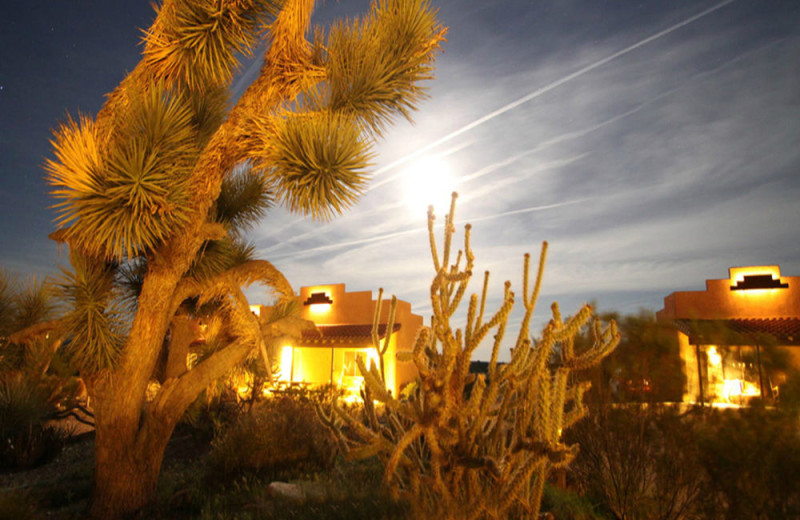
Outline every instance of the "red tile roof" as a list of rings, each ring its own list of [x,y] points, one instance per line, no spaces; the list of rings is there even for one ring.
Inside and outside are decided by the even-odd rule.
[[[371,340],[372,324],[354,324],[352,325],[319,325],[318,327],[320,334],[315,331],[303,331],[303,335],[299,346],[320,346],[339,345],[360,344],[356,346],[364,346],[363,343],[369,343]],[[379,324],[378,331],[379,338],[385,338],[388,324]],[[392,332],[396,332],[401,328],[401,324],[395,323]]]
[[[718,343],[735,344],[734,341],[746,341],[750,343],[759,340],[780,345],[800,345],[800,318],[772,318],[768,319],[738,319],[716,320],[675,320],[677,328],[689,336],[691,344]]]

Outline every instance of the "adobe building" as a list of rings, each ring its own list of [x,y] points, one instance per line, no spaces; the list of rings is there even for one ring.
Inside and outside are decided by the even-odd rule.
[[[744,404],[750,397],[777,398],[778,386],[787,376],[777,360],[781,358],[791,367],[800,370],[800,276],[781,276],[779,265],[729,268],[729,278],[707,280],[705,291],[685,291],[672,293],[664,299],[664,308],[657,313],[657,319],[670,321],[675,324],[686,381],[683,400],[687,402]]]
[[[298,299],[302,306],[301,317],[314,322],[320,332],[304,331],[300,339],[286,340],[281,349],[279,380],[289,385],[299,384],[313,387],[332,383],[350,393],[357,393],[364,382],[355,360],[360,357],[368,368],[372,362],[378,367],[378,355],[372,345],[371,335],[377,301],[373,299],[371,291],[346,292],[345,283],[302,287]],[[394,325],[388,332],[388,317],[391,299],[383,299],[378,329],[378,335],[382,344],[385,337],[389,334],[389,346],[384,358],[384,372],[388,387],[396,397],[405,385],[417,376],[413,363],[401,363],[397,361],[397,352],[411,351],[418,331],[423,323],[422,317],[412,313],[409,302],[397,301]],[[266,308],[260,306],[254,306],[259,313]]]

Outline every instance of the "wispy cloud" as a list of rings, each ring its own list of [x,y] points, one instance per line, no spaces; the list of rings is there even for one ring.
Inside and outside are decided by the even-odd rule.
[[[657,310],[664,295],[676,290],[701,286],[704,279],[722,276],[731,264],[781,263],[785,272],[800,272],[800,241],[797,233],[800,153],[795,141],[800,129],[800,106],[798,102],[800,30],[786,26],[773,32],[774,20],[752,16],[754,7],[747,2],[703,2],[675,11],[665,4],[643,8],[640,14],[608,14],[608,30],[592,30],[592,40],[563,31],[555,35],[553,52],[539,56],[535,50],[544,40],[522,40],[553,29],[536,25],[511,37],[472,18],[470,23],[488,44],[472,50],[456,49],[457,64],[443,56],[434,95],[419,114],[416,127],[401,123],[379,149],[376,180],[357,208],[331,223],[312,222],[279,213],[253,235],[260,254],[274,261],[298,285],[342,280],[356,290],[384,287],[426,313],[431,270],[423,215],[410,215],[400,195],[407,182],[404,168],[425,155],[442,155],[454,169],[460,197],[456,221],[474,223],[473,240],[478,270],[491,269],[493,290],[500,296],[503,280],[520,281],[523,252],[536,252],[542,239],[551,242],[551,256],[537,320],[544,320],[549,300],[562,299],[566,311],[586,300],[597,300],[601,306],[631,311],[642,305]],[[566,20],[581,20],[586,6],[577,0],[574,14],[558,12]],[[494,53],[490,75],[483,59],[486,52]],[[635,18],[640,15],[642,24],[618,24]]]

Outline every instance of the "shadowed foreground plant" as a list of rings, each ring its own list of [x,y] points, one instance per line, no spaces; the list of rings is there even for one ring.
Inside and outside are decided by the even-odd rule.
[[[262,401],[247,413],[240,415],[236,423],[223,432],[213,445],[211,456],[211,467],[216,475],[230,475],[243,472],[274,471],[290,469],[312,471],[329,466],[333,459],[335,446],[327,432],[316,419],[312,402],[306,399],[283,396]]]
[[[412,389],[399,399],[387,392],[382,364],[388,340],[382,346],[374,332],[372,341],[380,357],[380,366],[366,367],[361,359],[358,363],[365,380],[362,415],[354,417],[334,403],[329,412],[318,408],[322,421],[333,430],[347,456],[357,458],[379,455],[385,466],[385,480],[396,495],[409,499],[418,517],[456,519],[506,518],[510,513],[536,517],[539,512],[544,484],[551,470],[567,465],[577,454],[577,446],[561,443],[561,431],[577,422],[586,413],[582,398],[590,384],[571,381],[570,374],[596,364],[615,347],[619,337],[614,321],[604,330],[598,321],[593,322],[594,344],[577,352],[573,341],[577,332],[592,319],[592,309],[587,304],[573,318],[563,319],[556,303],[552,308],[553,316],[538,340],[530,340],[529,327],[541,283],[547,244],[543,245],[538,272],[532,291],[529,282],[529,255],[525,255],[523,278],[524,315],[507,365],[497,362],[515,296],[507,281],[502,304],[492,316],[485,318],[489,273],[485,274],[481,297],[470,296],[464,328],[453,328],[450,322],[465,294],[472,273],[474,258],[470,245],[470,225],[466,226],[464,248],[450,265],[454,225],[455,193],[445,223],[441,257],[434,236],[434,215],[429,210],[428,225],[432,257],[436,273],[430,289],[433,312],[430,325],[420,330],[413,350],[403,360],[415,362],[419,375]],[[494,331],[492,352],[487,378],[469,373],[471,354]],[[395,302],[393,298],[388,327],[392,328]]]
[[[697,445],[697,410],[683,413],[673,406],[650,405],[605,406],[567,433],[568,440],[581,443],[582,450],[570,468],[578,490],[612,518],[636,520],[675,520],[698,517],[703,508],[712,501],[706,476],[700,461],[703,455]]]
[[[39,381],[25,377],[21,374],[0,373],[0,471],[29,469],[50,461],[60,453],[71,433],[46,424],[47,420],[55,415],[56,409],[50,389]]]

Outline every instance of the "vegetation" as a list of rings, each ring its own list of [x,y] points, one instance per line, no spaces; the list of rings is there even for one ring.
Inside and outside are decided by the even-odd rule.
[[[562,443],[562,432],[586,415],[582,397],[590,385],[573,381],[570,374],[599,363],[614,347],[619,339],[614,322],[603,331],[599,322],[592,323],[596,341],[587,349],[575,349],[575,335],[592,317],[592,308],[586,305],[574,317],[563,319],[556,304],[552,305],[553,317],[538,340],[531,340],[529,328],[541,282],[546,251],[543,246],[538,273],[532,287],[529,278],[529,255],[525,256],[522,293],[525,312],[511,352],[511,362],[500,367],[497,360],[515,297],[507,281],[502,306],[491,316],[485,317],[489,275],[485,274],[481,298],[470,296],[464,329],[454,329],[450,322],[464,296],[475,264],[470,244],[470,226],[465,227],[464,249],[451,260],[456,194],[445,220],[441,256],[435,239],[433,211],[429,209],[428,226],[435,276],[430,289],[433,312],[430,326],[422,328],[406,361],[413,361],[419,374],[413,390],[396,399],[386,388],[382,362],[389,340],[381,345],[373,332],[373,342],[381,360],[380,367],[358,364],[365,379],[362,414],[354,416],[334,404],[329,414],[320,409],[321,418],[338,437],[345,453],[354,458],[378,455],[385,466],[384,479],[396,495],[410,502],[417,518],[475,519],[508,517],[512,513],[535,518],[540,510],[545,483],[552,469],[565,467],[577,455],[577,446]],[[471,354],[493,330],[494,338],[487,378],[470,375]],[[389,315],[389,329],[394,319],[394,304]],[[373,405],[373,399],[383,404],[380,410]]]
[[[597,366],[584,375],[593,382],[593,387],[589,395],[590,402],[600,405],[609,401],[620,402],[681,402],[685,381],[674,325],[657,321],[653,312],[643,310],[636,314],[624,315],[614,312],[607,312],[600,315],[603,321],[614,321],[619,325],[620,341],[616,349]],[[589,344],[592,338],[585,330],[577,340],[579,344]]]
[[[800,513],[800,438],[796,414],[756,407],[727,410],[696,408],[681,413],[673,406],[633,405],[606,408],[583,421],[567,434],[568,441],[580,443],[582,449],[569,470],[571,485],[597,507],[598,512],[615,519],[773,519],[796,518]]]
[[[371,143],[397,114],[408,117],[424,93],[418,82],[431,77],[432,62],[445,33],[426,0],[393,0],[376,2],[365,16],[311,32],[310,20],[315,0],[163,0],[145,37],[142,60],[110,95],[95,119],[85,114],[68,120],[57,130],[53,143],[55,157],[47,162],[47,178],[58,205],[57,230],[51,237],[69,246],[71,267],[61,286],[71,311],[65,316],[66,350],[88,388],[96,416],[95,473],[91,517],[114,518],[138,509],[153,498],[165,448],[178,420],[203,389],[253,353],[260,353],[269,372],[269,354],[265,345],[274,330],[250,314],[241,286],[259,282],[272,289],[279,301],[293,297],[292,287],[271,263],[252,259],[252,250],[242,241],[241,231],[259,219],[270,204],[278,201],[294,212],[327,219],[351,206],[365,187]],[[186,366],[187,316],[209,302],[227,325],[226,339],[190,369]],[[238,57],[251,54],[263,42],[267,43],[261,73],[231,107],[229,97]],[[166,356],[169,372],[159,378],[159,364]]]
[[[708,492],[706,480],[698,467],[698,454],[696,423],[693,417],[681,415],[675,408],[650,405],[643,407],[633,405],[625,407],[602,407],[577,425],[567,436],[569,440],[580,444],[581,450],[569,471],[574,487],[591,501],[601,504],[601,509],[612,518],[623,519],[673,520],[696,517],[707,498]]]
[[[251,471],[276,470],[314,471],[330,467],[335,454],[335,444],[325,428],[317,420],[312,400],[285,396],[260,401],[246,413],[241,415],[235,423],[224,431],[214,443],[210,462],[220,473],[229,474]]]
[[[57,307],[55,293],[51,284],[32,279],[22,283],[0,270],[0,470],[13,470],[28,469],[48,462],[60,452],[70,433],[47,424],[49,420],[67,415],[77,404],[74,398],[79,386],[56,353],[60,343],[53,332],[60,327],[60,322],[52,319]]]

